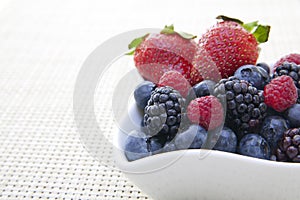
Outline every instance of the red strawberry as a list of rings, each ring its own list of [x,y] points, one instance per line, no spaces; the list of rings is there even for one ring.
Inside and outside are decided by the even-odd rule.
[[[169,86],[180,92],[181,95],[185,98],[187,95],[191,86],[189,82],[177,71],[168,71],[161,77],[159,81],[158,86]]]
[[[175,32],[172,24],[171,26],[167,26],[158,34],[156,33],[148,34],[140,38],[133,40],[129,47],[134,49],[134,58],[135,64],[138,70],[142,77],[155,83],[157,83],[163,74],[168,71],[173,70],[177,71],[183,75],[190,83],[192,85],[196,84],[195,75],[191,76],[193,66],[192,62],[197,46],[194,40],[191,40],[196,37],[189,34]]]
[[[300,64],[300,54],[294,53],[290,54],[289,54],[283,57],[274,64],[274,70],[280,65],[284,63],[285,62],[290,62],[290,63],[292,62],[298,65]]]
[[[208,30],[207,32],[203,34],[198,43],[198,49],[193,63],[195,67],[204,79],[209,79],[217,81],[222,78],[226,78],[233,75],[236,70],[241,66],[247,64],[255,64],[258,58],[259,52],[258,44],[267,41],[270,28],[270,26],[266,26],[258,25],[257,21],[246,24],[239,20],[222,16],[216,18],[224,21],[219,22]]]

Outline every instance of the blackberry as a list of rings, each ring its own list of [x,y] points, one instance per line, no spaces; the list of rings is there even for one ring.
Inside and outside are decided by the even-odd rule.
[[[298,103],[300,103],[300,65],[296,65],[295,63],[284,62],[284,63],[278,66],[275,70],[273,76],[273,78],[275,78],[279,76],[285,75],[290,76],[293,80],[297,88],[298,94],[297,104]]]
[[[214,92],[215,96],[219,98],[227,110],[226,111],[226,119],[225,124],[231,128],[237,135],[239,139],[250,131],[254,131],[259,128],[262,121],[266,115],[267,106],[264,102],[264,98],[262,92],[258,90],[245,80],[241,80],[233,76],[226,79],[221,79],[215,87]]]
[[[294,128],[286,131],[281,139],[278,143],[278,146],[276,150],[275,151],[275,155],[274,155],[270,158],[273,160],[291,162],[300,162],[300,128]]]
[[[181,96],[179,92],[168,86],[158,87],[151,93],[151,96],[144,110],[144,121],[146,130],[146,134],[151,137],[158,135],[164,137],[168,141],[172,140],[178,131],[181,124],[185,126],[186,118],[186,106],[185,99]]]

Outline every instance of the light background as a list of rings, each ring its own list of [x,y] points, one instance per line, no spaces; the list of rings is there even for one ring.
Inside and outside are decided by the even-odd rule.
[[[0,0],[0,199],[131,199],[150,199],[119,172],[104,167],[89,155],[83,147],[73,119],[72,98],[75,80],[82,64],[88,55],[105,40],[117,34],[137,28],[159,28],[167,24],[175,23],[175,28],[199,35],[214,23],[216,15],[223,14],[239,18],[245,21],[252,21],[259,19],[261,23],[272,25],[269,42],[263,45],[259,61],[274,62],[280,57],[291,52],[300,52],[299,0],[280,1],[276,0],[226,1],[222,0],[192,1],[164,1],[160,0],[144,1],[102,1],[98,0],[74,1],[51,0],[47,1],[35,0],[20,1],[12,0]],[[114,127],[108,126],[109,131]]]

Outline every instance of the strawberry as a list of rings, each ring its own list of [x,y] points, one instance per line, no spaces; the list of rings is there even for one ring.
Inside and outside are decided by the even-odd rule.
[[[198,48],[193,63],[194,66],[204,79],[210,79],[216,81],[220,80],[222,78],[226,78],[233,75],[238,68],[246,64],[255,64],[258,58],[259,52],[258,43],[267,42],[270,29],[270,26],[265,26],[259,25],[257,21],[245,24],[239,20],[223,16],[218,16],[217,19],[223,20],[212,27],[205,33],[201,37],[198,44]]]
[[[142,77],[147,80],[157,83],[163,74],[168,71],[173,70],[177,71],[183,75],[190,83],[192,85],[196,84],[196,80],[192,77],[197,77],[198,74],[191,76],[193,66],[192,61],[197,48],[196,42],[193,40],[195,36],[186,33],[180,32],[175,32],[173,24],[172,26],[167,26],[159,33],[154,33],[148,34],[140,38],[134,39],[129,46],[130,49],[133,49],[134,53],[134,59],[135,65]]]
[[[169,86],[176,90],[180,92],[181,95],[185,98],[187,95],[191,87],[189,82],[177,71],[169,71],[165,73],[164,74],[160,79],[158,85],[159,87],[164,86]]]
[[[276,68],[281,65],[285,62],[294,63],[298,65],[300,65],[300,54],[294,53],[290,53],[292,54],[289,54],[283,57],[275,63],[273,69],[274,67],[274,72]]]

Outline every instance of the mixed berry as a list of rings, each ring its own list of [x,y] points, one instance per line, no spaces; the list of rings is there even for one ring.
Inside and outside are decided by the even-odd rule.
[[[132,131],[128,136],[125,142],[125,155],[129,161],[132,161],[156,154],[185,149],[210,149],[239,154],[262,159],[291,162],[300,162],[300,54],[292,54],[284,56],[272,67],[263,62],[257,63],[259,52],[259,44],[268,41],[270,26],[262,26],[256,22],[244,23],[239,20],[223,16],[219,16],[220,21],[201,36],[198,44],[194,40],[195,36],[182,32],[176,32],[173,25],[167,26],[159,33],[145,35],[129,45],[132,50],[136,67],[145,81],[136,87],[134,94],[136,105],[144,115],[140,129]]]

